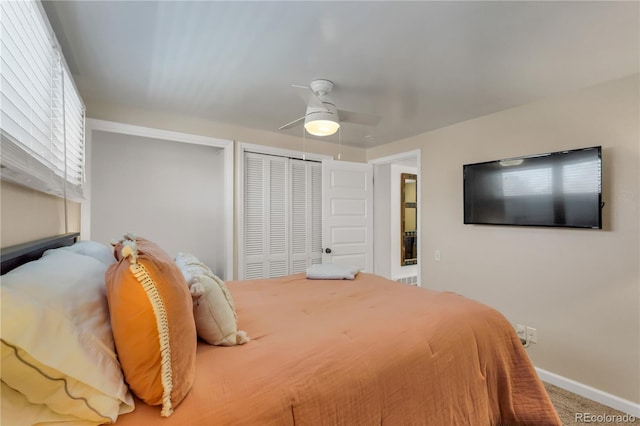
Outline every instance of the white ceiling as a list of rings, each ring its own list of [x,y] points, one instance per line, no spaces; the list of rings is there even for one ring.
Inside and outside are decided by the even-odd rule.
[[[278,127],[303,115],[306,107],[290,84],[307,85],[315,78],[326,78],[336,83],[332,96],[339,109],[371,113],[383,117],[376,127],[343,124],[342,143],[365,148],[382,144],[554,95],[640,72],[640,2],[619,2],[328,2],[304,2],[68,1],[44,1],[44,6],[85,103],[106,103],[189,115],[239,126],[277,132]],[[302,136],[301,126],[284,133]],[[337,134],[324,139],[337,142]]]

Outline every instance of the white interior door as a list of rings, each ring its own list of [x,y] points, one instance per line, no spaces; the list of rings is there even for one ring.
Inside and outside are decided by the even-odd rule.
[[[356,266],[365,272],[373,272],[373,176],[371,164],[327,160],[322,163],[323,216],[322,220],[323,232],[323,263],[332,263]]]

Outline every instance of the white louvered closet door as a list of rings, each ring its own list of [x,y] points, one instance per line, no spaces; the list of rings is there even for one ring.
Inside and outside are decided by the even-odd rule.
[[[322,263],[322,169],[320,163],[311,162],[292,159],[290,163],[291,189],[291,243],[290,274],[304,272],[311,264]]]
[[[240,279],[271,278],[302,272],[313,263],[321,263],[322,257],[321,245],[322,231],[322,173],[321,164],[317,163],[255,153],[245,153],[244,168],[243,260]]]
[[[288,202],[288,159],[251,153],[246,153],[244,163],[244,256],[243,279],[269,278],[287,275],[289,267],[288,226],[289,219],[287,206]]]

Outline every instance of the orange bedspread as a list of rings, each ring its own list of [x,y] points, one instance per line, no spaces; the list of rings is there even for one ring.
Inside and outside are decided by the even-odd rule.
[[[238,311],[239,325],[252,339],[247,345],[234,347],[215,347],[200,343],[198,347],[195,386],[169,418],[160,418],[160,407],[149,407],[136,400],[136,410],[119,418],[117,425],[350,425],[489,425],[502,424],[561,425],[559,420],[520,342],[506,319],[493,309],[455,294],[436,292],[395,283],[373,275],[360,273],[354,281],[328,281],[306,280],[302,274],[271,280],[254,280],[228,283]]]

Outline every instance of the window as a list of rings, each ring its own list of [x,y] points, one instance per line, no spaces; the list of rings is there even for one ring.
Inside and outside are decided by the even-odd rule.
[[[75,200],[82,200],[84,176],[84,105],[77,91],[41,4],[35,1],[4,2],[0,3],[0,50],[0,114],[1,172],[2,178],[40,191]]]
[[[503,193],[505,197],[517,196],[544,195],[552,194],[552,167],[546,167],[544,168],[528,169],[502,172]]]
[[[601,192],[599,176],[601,176],[601,161],[599,160],[591,160],[568,164],[562,166],[562,178],[563,192],[567,194],[596,194]]]

